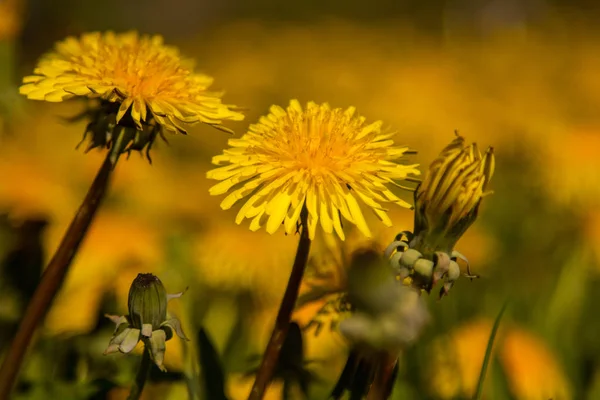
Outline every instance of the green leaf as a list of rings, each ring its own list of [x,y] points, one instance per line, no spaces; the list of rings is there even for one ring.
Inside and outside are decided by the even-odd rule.
[[[198,341],[200,356],[200,362],[202,369],[201,377],[202,377],[205,395],[205,399],[216,400],[229,400],[225,393],[225,375],[217,352],[204,328],[201,328],[198,334]]]

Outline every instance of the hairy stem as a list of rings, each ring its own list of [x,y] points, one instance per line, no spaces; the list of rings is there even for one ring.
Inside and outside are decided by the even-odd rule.
[[[17,332],[0,369],[0,400],[7,400],[16,380],[25,355],[37,327],[49,310],[53,300],[63,283],[70,266],[107,191],[111,174],[114,166],[107,157],[102,165],[78,211],[67,230],[57,250],[47,266],[35,291],[28,305]]]
[[[305,207],[301,213],[301,234],[293,266],[285,292],[276,318],[275,325],[265,351],[251,391],[248,400],[262,400],[269,384],[278,361],[280,352],[289,329],[293,310],[299,294],[299,290],[307,263],[310,250],[311,242],[308,234],[307,223],[308,212]]]

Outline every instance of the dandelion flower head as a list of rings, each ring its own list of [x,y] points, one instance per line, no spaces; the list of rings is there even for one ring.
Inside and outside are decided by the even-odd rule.
[[[402,187],[396,180],[410,180],[411,175],[418,175],[417,165],[406,165],[395,162],[411,152],[407,147],[394,146],[393,133],[381,133],[382,121],[366,124],[364,117],[357,115],[354,106],[345,110],[311,102],[303,109],[298,100],[292,100],[287,108],[272,106],[268,115],[260,118],[259,122],[250,126],[248,132],[238,139],[229,139],[229,148],[220,155],[213,158],[213,163],[220,166],[208,172],[208,178],[222,181],[209,189],[212,196],[229,193],[221,203],[222,209],[228,209],[241,199],[250,196],[237,214],[236,223],[240,223],[246,218],[251,218],[250,230],[258,230],[265,222],[267,232],[274,233],[283,223],[286,233],[291,234],[297,229],[303,207],[307,210],[307,226],[310,238],[314,238],[318,221],[326,233],[335,232],[344,240],[341,217],[354,224],[365,235],[370,237],[371,233],[359,205],[359,200],[372,210],[385,225],[392,225],[384,205],[392,203],[409,208],[409,204],[395,195],[386,185],[393,184]]]
[[[225,130],[221,125],[223,120],[243,120],[243,115],[221,102],[221,93],[207,91],[213,81],[211,77],[193,72],[191,61],[181,58],[176,47],[164,46],[162,36],[138,35],[137,31],[119,34],[94,32],[83,34],[80,38],[70,37],[56,44],[54,50],[42,57],[34,71],[34,75],[25,77],[20,92],[30,99],[58,102],[80,96],[99,99],[114,103],[118,106],[116,124],[129,112],[135,126],[141,131],[143,123],[153,119],[163,128],[170,131],[185,133],[185,125],[201,122]]]

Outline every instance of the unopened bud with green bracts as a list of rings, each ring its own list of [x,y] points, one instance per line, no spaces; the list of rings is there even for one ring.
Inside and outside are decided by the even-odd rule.
[[[117,326],[104,354],[108,354],[117,352],[128,353],[132,351],[141,339],[149,352],[153,361],[161,370],[165,370],[163,363],[166,346],[165,342],[172,338],[174,332],[181,338],[187,340],[178,318],[167,318],[167,304],[170,299],[180,297],[184,292],[168,295],[160,279],[152,274],[138,274],[131,285],[128,298],[129,316],[117,316],[107,315]]]

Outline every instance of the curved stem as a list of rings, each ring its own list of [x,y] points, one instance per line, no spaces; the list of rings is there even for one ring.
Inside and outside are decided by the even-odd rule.
[[[114,166],[107,157],[95,178],[84,200],[66,232],[59,246],[44,272],[38,285],[28,305],[17,332],[0,369],[0,400],[7,400],[17,377],[24,357],[38,324],[42,321],[50,307],[53,300],[63,283],[69,268],[107,191],[110,176]]]
[[[293,266],[285,292],[276,318],[275,325],[265,351],[251,391],[248,400],[262,400],[264,396],[266,389],[271,380],[273,373],[278,361],[280,352],[289,329],[292,313],[297,300],[300,286],[308,260],[311,243],[308,233],[307,224],[308,212],[305,206],[301,213],[301,233]]]
[[[152,364],[148,348],[145,344],[144,348],[141,362],[133,385],[127,398],[127,400],[136,400],[140,398],[144,387],[146,382],[149,375],[150,369]]]

